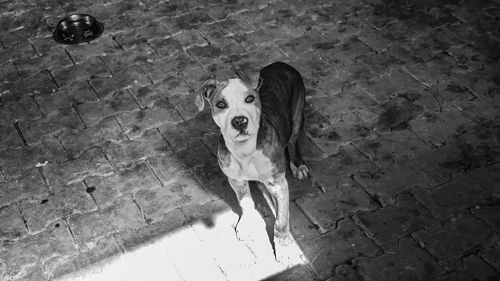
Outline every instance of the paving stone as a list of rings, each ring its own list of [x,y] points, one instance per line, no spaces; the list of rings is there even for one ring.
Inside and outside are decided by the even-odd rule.
[[[188,222],[180,209],[175,209],[165,214],[164,219],[151,223],[146,226],[139,229],[127,229],[119,233],[118,236],[120,243],[126,251],[130,252],[135,250],[147,243],[153,243],[167,236],[178,229],[188,226]]]
[[[0,150],[7,149],[5,148],[16,149],[21,147],[24,145],[14,125],[11,124],[7,125],[7,124],[4,126],[0,126],[0,135],[2,135],[2,137],[0,140]]]
[[[273,45],[265,46],[261,46],[255,50],[249,51],[248,56],[245,56],[233,64],[239,69],[244,69],[250,72],[250,74],[252,70],[256,72],[263,68],[265,66],[271,61],[286,61],[288,60],[285,54],[278,48]]]
[[[492,98],[478,99],[470,101],[465,101],[459,100],[454,103],[458,109],[466,114],[470,118],[484,126],[490,127],[491,126],[498,126],[500,121],[500,117],[498,113],[499,108],[498,105],[500,101],[497,96]]]
[[[98,148],[91,148],[79,157],[65,162],[57,163],[51,163],[44,167],[43,169],[47,182],[51,187],[62,186],[76,182],[83,179],[88,176],[97,175],[106,175],[111,173],[113,169],[104,155],[102,151]]]
[[[120,142],[109,141],[103,145],[103,149],[111,161],[117,166],[125,166],[130,163],[134,163],[145,159],[152,156],[166,154],[170,154],[171,150],[167,143],[163,139],[156,129],[151,129],[144,132],[141,137],[131,140],[127,140]]]
[[[474,207],[478,205],[485,205],[493,203],[495,200],[491,195],[479,186],[463,180],[458,175],[455,180],[432,189],[417,189],[412,192],[418,200],[432,212],[436,216],[441,220],[446,220],[466,209]]]
[[[60,52],[64,52],[64,48],[63,46],[58,44],[58,45],[54,44],[53,38],[51,34],[50,35],[50,36],[45,35],[41,36],[38,36],[29,38],[29,41],[33,47],[36,51],[37,54],[42,55],[46,55],[53,52],[56,53]]]
[[[103,21],[107,21],[111,20],[116,17],[118,17],[129,14],[139,7],[139,3],[135,3],[119,1],[120,2],[100,3],[94,3],[89,7],[93,13],[94,12],[96,17]]]
[[[67,217],[75,213],[88,213],[97,210],[97,207],[90,196],[85,191],[85,186],[80,182],[79,182],[63,187],[56,187],[51,190],[49,194],[42,199],[22,201],[20,207],[30,233],[36,233],[42,231],[50,224],[54,222]]]
[[[174,104],[177,111],[183,120],[190,120],[194,118],[198,115],[199,111],[198,107],[195,102],[196,96],[198,93],[191,89],[187,92],[179,93],[169,98],[172,104]]]
[[[372,52],[371,48],[364,43],[355,36],[348,38],[337,46],[320,45],[316,45],[316,49],[321,56],[332,65],[337,66],[352,65],[357,57],[361,55],[367,54]]]
[[[208,192],[212,198],[225,198],[227,194],[233,192],[227,181],[227,178],[220,169],[217,159],[201,140],[192,143],[188,148],[174,154],[178,161],[192,173],[197,180],[204,188]]]
[[[16,94],[29,95],[42,94],[46,94],[54,92],[57,90],[57,85],[55,84],[50,76],[48,71],[43,71],[43,70],[23,79],[15,82],[10,90],[11,93]]]
[[[111,55],[115,53],[121,53],[122,51],[119,44],[110,36],[104,35],[86,44],[82,44],[72,45],[66,46],[65,51],[70,55],[72,60],[77,64],[83,63],[90,58],[98,56],[103,54],[107,55]]]
[[[496,205],[497,206],[480,206],[482,207],[477,206],[477,207],[471,210],[472,214],[479,218],[483,221],[487,223],[490,227],[498,233],[500,233],[500,223],[498,219],[498,215],[500,210],[500,206]]]
[[[89,86],[88,81],[76,81],[70,85],[66,88],[62,88],[57,91],[45,94],[39,94],[34,96],[35,100],[40,106],[42,110],[45,114],[49,115],[53,112],[58,110],[64,107],[70,107],[79,104],[89,102],[94,102],[98,100],[97,96]]]
[[[134,87],[147,85],[152,83],[151,79],[147,76],[143,69],[144,66],[135,65],[121,59],[121,56],[114,56],[112,55],[108,56],[101,57],[102,61],[112,74],[112,76],[102,76],[90,77],[89,83],[93,84],[94,81],[97,87],[95,91],[103,90],[104,95],[108,95],[107,90],[113,90],[106,87],[99,88],[101,81],[109,81],[106,79],[111,79],[110,81],[111,85],[119,86],[119,88],[123,88],[127,85],[131,87],[134,86]],[[121,85],[119,81],[127,81],[126,85]]]
[[[363,280],[359,276],[355,270],[348,265],[347,264],[343,264],[336,267],[334,276],[327,279],[326,281],[359,281]]]
[[[249,52],[254,52],[261,48],[267,48],[272,47],[275,49],[273,45],[276,41],[275,38],[272,37],[273,35],[261,30],[250,31],[252,32],[244,33],[237,33],[231,36],[230,38],[240,44],[243,48]],[[296,44],[300,44],[297,41]]]
[[[207,241],[208,237],[204,237],[202,234],[206,231],[203,227],[213,227],[217,225],[220,218],[225,212],[229,212],[234,213],[232,217],[234,217],[237,221],[239,214],[237,214],[239,206],[236,196],[231,196],[224,199],[215,200],[204,204],[191,204],[181,207],[180,210],[184,216],[186,220],[193,228],[195,232],[199,232],[200,236],[200,240]],[[200,221],[203,228],[199,226]],[[234,232],[235,238],[236,236],[236,232]]]
[[[325,194],[317,194],[314,196],[298,198],[296,202],[312,221],[318,225],[323,232],[335,227],[337,221],[359,211],[369,211],[375,209],[377,206],[370,198],[368,194],[351,180],[345,178],[337,183],[336,187],[330,190]]]
[[[190,204],[202,204],[210,201],[211,200],[209,196],[200,184],[189,174],[178,174],[174,180],[166,186],[151,190],[140,190],[136,195],[137,202],[141,207],[147,220],[153,222],[163,220],[168,212],[183,205]]]
[[[116,92],[105,100],[101,100],[93,103],[85,103],[77,106],[78,112],[87,126],[91,126],[97,124],[98,122],[106,117],[126,112],[131,112],[139,110],[139,106],[138,106],[133,98],[127,90],[121,90]]]
[[[261,280],[270,281],[280,281],[285,280],[290,281],[311,280],[317,280],[314,275],[309,268],[305,265],[299,265],[286,270],[283,272]]]
[[[10,204],[26,198],[40,198],[44,194],[48,193],[48,189],[44,183],[37,169],[36,168],[32,168],[22,173],[18,178],[17,178],[10,181],[0,182],[0,206],[6,206]]]
[[[168,57],[183,51],[183,47],[180,42],[172,37],[169,37],[165,38],[152,38],[148,41],[153,49],[162,57]]]
[[[213,62],[214,58],[217,58],[223,55],[224,50],[216,46],[212,45],[207,45],[201,46],[196,45],[189,47],[187,50],[188,53],[192,54],[196,61],[198,61],[203,65],[208,65]]]
[[[381,245],[385,250],[389,251],[397,249],[399,239],[420,229],[433,229],[440,226],[439,222],[408,193],[403,193],[396,197],[396,203],[371,212],[360,212],[355,215],[355,219],[360,223],[372,239],[376,240],[378,245]]]
[[[60,162],[65,159],[64,152],[58,141],[52,137],[44,137],[39,144],[31,147],[26,147],[16,150],[6,150],[0,151],[0,166],[2,170],[1,172],[7,179],[16,177],[23,172],[33,167],[38,163],[44,163],[45,161],[52,162]]]
[[[24,270],[23,274],[21,276],[17,275],[15,279],[12,280],[34,281],[44,281],[49,280],[48,276],[45,273],[44,269],[42,265],[37,264],[32,266],[27,266]]]
[[[366,65],[375,73],[387,73],[393,65],[398,65],[403,63],[399,59],[386,51],[384,52],[380,52],[365,54],[357,57],[355,62],[361,63]]]
[[[324,45],[318,45],[314,42],[321,42],[325,40],[324,35],[313,29],[303,35],[285,40],[276,41],[273,33],[266,33],[259,31],[254,32],[252,37],[248,37],[246,41],[250,41],[250,43],[243,44],[243,47],[249,51],[256,51],[260,45],[265,45],[272,46],[271,42],[275,43],[288,57],[296,57],[312,51],[319,51],[318,47],[324,47]],[[323,58],[330,62],[327,58],[331,58],[333,55],[333,51],[327,48],[326,52],[321,53]]]
[[[253,31],[252,25],[251,25],[245,21],[243,21],[240,14],[233,14],[229,15],[225,15],[224,18],[212,23],[198,27],[198,31],[205,37],[210,39],[210,41],[216,42],[219,38],[228,37],[236,33],[245,33]],[[218,15],[214,17],[219,17],[220,13],[227,11],[227,6],[214,6],[207,12],[214,18],[213,14],[217,13]]]
[[[72,69],[72,62],[65,52],[52,52],[45,55],[38,56],[29,58],[24,58],[15,62],[15,65],[19,72],[22,77],[28,77],[39,73],[41,69],[46,69],[51,71],[61,67]],[[62,80],[60,81],[56,80],[59,86],[63,85]]]
[[[187,53],[183,51],[166,58],[162,60],[155,61],[151,63],[141,65],[141,68],[150,80],[154,83],[160,82],[164,79],[169,75],[181,73],[190,78],[190,72],[194,69],[199,69],[200,65]],[[191,79],[200,79],[196,76]]]
[[[471,92],[476,96],[486,101],[490,100],[494,100],[495,96],[494,92],[498,92],[498,82],[495,77],[493,73],[485,70],[478,70],[474,69],[467,72],[461,73],[457,73],[456,76],[457,77],[456,82],[461,86],[467,89]]]
[[[433,90],[436,91],[440,90],[439,93],[444,92],[450,83],[450,77],[453,73],[452,70],[455,66],[455,61],[451,58],[447,56],[440,55],[438,56],[434,56],[432,61],[424,62],[413,62],[407,63],[403,69],[421,82],[428,87],[432,87]],[[446,96],[451,96],[449,91],[443,94]],[[463,94],[459,96],[464,97]],[[393,51],[392,53],[397,56]]]
[[[123,196],[133,194],[144,189],[154,189],[160,187],[160,182],[155,177],[155,176],[145,163],[140,163],[117,171],[118,173],[108,176],[92,176],[85,178],[85,183],[96,202],[102,209],[107,207],[119,198]]]
[[[411,235],[434,256],[440,259],[440,263],[447,269],[451,270],[455,270],[460,266],[458,259],[478,247],[482,243],[491,235],[491,231],[483,224],[477,220],[467,215],[463,215],[452,221],[448,224],[436,230],[420,230]]]
[[[454,136],[453,141],[460,143],[467,143],[470,149],[470,154],[476,163],[477,166],[481,167],[485,167],[497,162],[500,157],[500,147],[497,136],[500,131],[500,127],[491,127],[493,128],[484,127],[476,123],[472,123],[460,128],[458,135]]]
[[[500,197],[500,187],[499,183],[500,177],[499,178],[500,172],[500,164],[495,164],[490,166],[483,168],[472,170],[470,175],[474,180],[478,184],[487,189],[496,197]]]
[[[389,170],[397,164],[403,166],[412,166],[412,160],[416,159],[422,153],[430,149],[428,145],[423,142],[414,134],[408,130],[396,130],[386,135],[370,134],[365,138],[358,141],[354,142],[355,147],[359,149],[380,167],[385,168]]]
[[[109,117],[104,119],[94,126],[79,129],[65,130],[59,133],[58,137],[65,151],[70,159],[75,158],[88,149],[93,146],[102,144],[108,141],[124,141],[126,138],[118,123],[114,117]]]
[[[413,131],[428,142],[436,146],[439,146],[446,142],[450,137],[459,133],[460,128],[471,123],[471,121],[464,116],[460,111],[452,107],[445,107],[441,112],[437,113],[431,112],[427,113],[422,116],[409,121],[409,125]]]
[[[93,77],[109,77],[110,74],[106,66],[100,58],[94,57],[96,58],[91,58],[80,64],[67,66],[68,65],[62,65],[66,67],[55,68],[54,70],[51,70],[52,75],[53,75],[56,82],[59,87],[63,87],[71,84],[76,81],[87,80]],[[58,66],[62,66],[59,63]]]
[[[479,253],[480,256],[490,265],[498,271],[500,267],[500,238],[499,236],[494,234],[488,242],[484,247]]]
[[[22,94],[13,94],[9,95],[1,96],[0,101],[0,109],[1,107],[0,115],[1,119],[0,124],[4,126],[6,125],[10,125],[16,121],[27,120],[39,119],[42,115],[35,102],[31,96]]]
[[[52,134],[66,128],[73,129],[82,128],[84,124],[83,124],[81,120],[75,111],[72,107],[65,107],[52,112],[40,119],[27,122],[20,122],[19,126],[28,145],[32,145],[38,143],[43,136],[47,135]]]
[[[182,276],[181,279],[192,280],[224,280],[233,279],[230,272],[226,269],[220,266],[221,263],[216,259],[220,256],[225,256],[218,253],[225,253],[225,247],[218,246],[212,247],[216,245],[229,245],[230,249],[235,250],[239,250],[235,244],[240,241],[228,239],[223,242],[214,243],[214,244],[201,241],[197,232],[190,226],[182,229],[181,233],[170,233],[168,240],[162,241],[162,246],[166,248],[167,258],[175,267]],[[199,272],[192,271],[192,263],[200,265]],[[182,242],[187,239],[193,243],[187,245]],[[238,258],[247,258],[238,251]],[[224,233],[219,233],[218,237],[225,237]],[[207,254],[205,253],[217,253],[217,256]],[[253,276],[247,273],[240,276]],[[217,230],[211,230],[212,234]],[[251,252],[247,249],[246,254]],[[171,254],[176,252],[181,254]],[[227,241],[229,243],[223,244]],[[167,274],[170,276],[173,274]]]
[[[306,123],[305,128],[306,131],[313,141],[315,145],[325,153],[329,155],[338,153],[342,146],[350,144],[351,142],[364,137],[370,132],[370,125],[365,123],[361,118],[351,111],[343,111],[334,117],[330,116],[330,121],[328,126],[317,126],[313,123],[310,125]]]
[[[135,45],[130,49],[125,50],[122,54],[119,54],[119,56],[124,63],[128,65],[143,65],[152,64],[161,59],[147,43],[146,41],[141,41]]]
[[[361,41],[372,49],[381,52],[387,50],[392,43],[389,39],[385,38],[379,32],[375,30],[366,28],[366,29],[361,32],[358,34],[356,34],[359,40]]]
[[[357,138],[365,136],[371,129],[371,125],[367,123],[356,114],[354,109],[359,108],[363,108],[375,105],[373,100],[355,87],[345,87],[341,92],[332,96],[328,93],[329,98],[325,99],[326,96],[311,97],[310,101],[311,105],[321,114],[328,118],[329,122],[325,123],[317,123],[313,120],[305,119],[305,129],[316,141],[325,152],[338,152],[339,145],[343,143],[347,143]]]
[[[127,79],[127,75],[114,75],[111,77],[97,77],[89,80],[88,83],[92,88],[97,96],[101,99],[105,99],[117,91],[123,90],[136,84],[133,79]]]
[[[494,270],[486,263],[479,257],[475,255],[471,255],[463,260],[463,267],[457,271],[451,273],[445,277],[439,280],[445,280],[449,281],[454,280],[494,280],[499,277],[498,273]]]
[[[376,74],[368,65],[358,63],[357,57],[354,64],[342,67],[337,67],[338,74],[337,79],[341,81],[343,86],[350,85],[357,83],[361,81],[366,81],[376,76]]]
[[[26,265],[33,264],[38,261],[43,261],[56,255],[63,256],[69,256],[76,253],[77,251],[70,232],[64,221],[59,221],[50,225],[45,231],[32,236],[27,236],[15,242],[11,240],[5,240],[0,249],[0,254],[3,258],[3,261],[6,265],[6,269],[3,274],[8,278],[12,277],[16,279],[16,275],[21,275],[25,274]]]
[[[182,29],[186,29],[188,30],[196,28],[200,26],[214,21],[209,15],[205,13],[205,7],[197,7],[190,10],[189,13],[183,14],[177,17],[173,18],[175,23],[175,27]]]
[[[145,224],[142,214],[138,207],[133,201],[131,197],[127,196],[128,197],[122,197],[109,207],[89,214],[76,214],[69,217],[68,221],[73,233],[76,243],[81,247],[90,247],[96,243],[101,238],[117,232],[123,231],[127,229],[138,229]]]
[[[157,101],[165,98],[169,98],[173,96],[178,95],[184,96],[191,91],[185,84],[181,77],[177,75],[167,75],[166,78],[159,82],[154,84],[138,88],[136,91],[133,91],[134,96],[136,97],[143,109],[152,105]]]
[[[308,166],[311,173],[311,177],[321,186],[327,191],[334,190],[338,182],[349,176],[362,171],[376,171],[378,168],[351,145],[341,146],[339,150],[339,154],[332,155],[327,158],[308,161]]]
[[[407,92],[413,90],[418,92],[423,89],[423,84],[416,80],[398,67],[392,67],[385,72],[381,75],[375,77],[370,80],[366,81],[360,81],[359,86],[361,88],[374,97],[378,102],[384,102],[388,100],[391,96],[395,96],[396,94],[401,93]]]
[[[158,129],[167,140],[169,144],[173,149],[175,151],[180,151],[185,149],[189,147],[194,142],[198,141],[206,134],[214,133],[219,130],[216,125],[212,120],[211,115],[208,111],[204,111],[197,115],[195,118],[188,121],[176,124],[165,124],[161,125]]]
[[[22,81],[20,76],[12,63],[8,62],[9,63],[3,63],[0,67],[0,74],[2,74],[3,79],[1,80],[0,87],[0,92],[3,94],[7,94],[12,92],[12,86],[17,82]]]
[[[57,278],[69,273],[91,266],[95,263],[105,260],[107,258],[121,254],[120,248],[114,236],[109,236],[98,240],[94,243],[88,243],[85,248],[81,248],[79,253],[68,257],[56,256],[47,260],[44,264],[47,274],[52,278]]]
[[[353,222],[348,219],[341,220],[336,229],[322,236],[308,240],[304,240],[298,241],[298,245],[302,248],[304,253],[307,257],[311,257],[310,263],[316,274],[322,279],[329,277],[335,272],[335,266],[343,263],[360,255],[373,257],[377,253],[378,249],[359,229]]]
[[[401,96],[396,98],[392,99],[385,103],[381,105],[380,112],[378,116],[376,125],[379,130],[383,131],[392,130],[396,130],[400,128],[404,128],[407,126],[408,122],[417,117],[423,112],[423,108],[419,105],[411,100],[409,100],[406,98]]]
[[[2,227],[0,230],[0,237],[3,239],[16,239],[21,237],[27,233],[26,226],[25,228],[24,222],[18,207],[13,204],[12,205],[6,206],[0,209],[0,220]]]
[[[366,257],[362,257],[355,260],[356,269],[365,281],[386,280],[433,280],[446,272],[434,261],[432,257],[423,250],[417,246],[415,241],[410,238],[402,238],[399,242],[399,248],[395,251],[386,253],[382,255],[372,258]]]
[[[338,45],[342,42],[344,42],[350,38],[358,35],[362,32],[357,25],[359,24],[356,20],[352,21],[348,20],[341,20],[334,22],[325,22],[320,25],[316,25],[313,23],[315,29],[317,29],[323,34],[331,41],[325,42],[327,46],[329,43],[333,48],[333,45]],[[324,14],[323,11],[318,11],[324,16],[328,17],[332,14],[326,13],[326,9]],[[333,6],[328,7],[329,12],[333,13],[337,12],[331,8],[335,7]]]
[[[427,150],[428,151],[421,151],[415,160],[415,163],[426,173],[438,182],[443,183],[449,181],[452,173],[460,173],[467,172],[473,169],[483,167],[490,164],[490,157],[482,152],[477,150],[463,140],[456,138],[452,138],[449,142],[440,147]]]
[[[128,137],[132,139],[141,135],[146,130],[158,127],[166,123],[176,124],[182,122],[182,118],[172,104],[165,97],[164,99],[157,101],[153,107],[133,112],[123,114],[116,116]]]
[[[340,93],[344,84],[348,84],[346,81],[342,81],[339,77],[339,70],[328,64],[313,52],[309,52],[298,57],[292,58],[293,60],[287,62],[296,68],[301,74],[303,76],[306,87],[306,96],[314,96],[316,94],[324,97],[317,87],[322,89],[320,90],[325,90],[325,93]],[[317,81],[314,87],[309,87],[308,79]]]
[[[362,172],[354,175],[354,179],[361,184],[368,193],[384,205],[392,204],[395,200],[395,197],[402,192],[414,189],[422,189],[429,188],[436,185],[437,183],[420,169],[416,166],[406,165],[399,163],[395,163],[392,167],[386,164],[383,170]]]

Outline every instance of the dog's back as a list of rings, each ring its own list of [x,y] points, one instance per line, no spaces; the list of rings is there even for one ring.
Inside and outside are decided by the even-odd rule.
[[[261,102],[262,111],[261,118],[261,122],[267,122],[275,128],[280,128],[277,132],[279,133],[280,141],[284,146],[287,143],[292,133],[293,122],[296,118],[297,110],[301,114],[305,101],[305,89],[302,77],[296,69],[286,63],[280,62],[276,62],[267,66],[260,71],[260,77],[262,80],[262,84],[259,90],[259,95]]]

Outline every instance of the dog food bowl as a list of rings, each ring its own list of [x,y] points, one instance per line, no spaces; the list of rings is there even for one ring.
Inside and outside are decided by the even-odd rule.
[[[101,35],[103,31],[103,24],[97,21],[93,16],[86,14],[74,14],[66,17],[59,21],[53,33],[54,40],[60,43],[65,44],[75,44],[92,41]]]

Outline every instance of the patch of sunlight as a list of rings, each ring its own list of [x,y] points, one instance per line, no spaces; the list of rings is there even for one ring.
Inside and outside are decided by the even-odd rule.
[[[260,280],[284,271],[288,268],[276,261],[266,232],[262,225],[263,221],[256,224],[254,241],[242,242],[237,239],[234,230],[238,217],[234,212],[229,210],[222,213],[213,214],[213,225],[208,226],[201,222],[186,226],[168,234],[154,242],[143,246],[133,251],[103,262],[97,263],[87,269],[73,273],[57,280],[86,281],[134,281],[145,280],[149,281],[162,280],[177,281],[175,280],[194,281],[208,280],[213,281],[221,280],[228,281]],[[290,267],[305,263],[305,258],[298,245],[294,244],[291,248],[291,262]]]

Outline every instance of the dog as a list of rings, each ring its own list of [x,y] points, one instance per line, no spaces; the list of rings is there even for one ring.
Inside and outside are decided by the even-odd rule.
[[[220,130],[217,158],[219,166],[228,179],[230,185],[236,194],[242,213],[236,227],[237,236],[241,241],[250,238],[254,229],[251,219],[252,214],[256,214],[255,205],[250,194],[249,181],[257,181],[264,185],[265,196],[276,218],[274,226],[274,237],[275,257],[277,261],[286,264],[289,260],[287,248],[292,242],[289,223],[289,195],[288,184],[285,176],[288,165],[294,177],[304,179],[308,177],[309,169],[301,158],[298,139],[303,133],[305,97],[305,88],[302,77],[296,69],[284,62],[276,62],[264,67],[258,74],[248,75],[236,70],[234,77],[210,77],[203,83],[198,100],[199,111],[203,110],[205,99],[209,103],[213,119]]]

